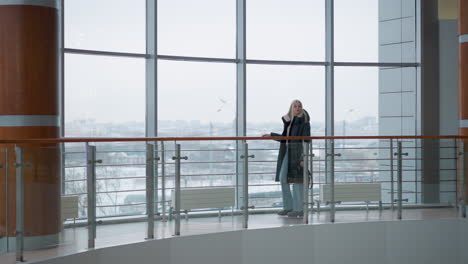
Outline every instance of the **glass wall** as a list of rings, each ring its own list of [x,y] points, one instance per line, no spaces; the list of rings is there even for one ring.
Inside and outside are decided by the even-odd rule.
[[[157,13],[147,15],[146,0],[130,1],[98,1],[68,0],[65,4],[64,124],[66,137],[144,137],[147,117],[154,117],[157,136],[196,137],[242,136],[259,136],[271,132],[282,133],[281,116],[285,115],[292,99],[300,99],[311,117],[311,136],[335,135],[340,136],[416,135],[417,113],[417,21],[415,0],[396,1],[392,0],[295,0],[291,1],[267,0],[247,0],[243,8],[242,1],[230,0],[167,0],[157,1]],[[100,144],[98,150],[106,161],[102,173],[103,207],[101,217],[132,212],[119,208],[129,195],[140,195],[145,186],[141,159],[144,155],[144,146],[132,144]],[[226,186],[236,183],[236,152],[234,143],[186,142],[181,148],[191,155],[193,163],[185,173],[184,186]],[[334,145],[345,153],[337,165],[344,175],[336,177],[340,182],[371,181],[383,176],[383,163],[378,162],[380,141],[349,141],[342,140]],[[266,141],[249,145],[256,156],[251,165],[255,187],[250,192],[257,197],[256,206],[275,206],[275,200],[261,201],[262,194],[269,192],[278,193],[279,187],[274,180],[278,143]],[[84,176],[83,145],[67,145],[66,163],[66,193],[79,192],[77,180]],[[355,159],[366,159],[367,172],[350,174],[348,170],[357,170]],[[156,34],[155,42],[146,36],[148,26],[154,26]],[[148,71],[148,64],[156,57],[156,71]],[[124,158],[128,160],[128,167],[113,166]],[[166,156],[169,162],[174,146],[168,144]],[[327,16],[333,14],[333,27],[326,24]],[[332,61],[326,59],[327,50],[335,53]],[[148,112],[147,104],[156,106],[156,112]],[[313,148],[323,154],[324,146],[317,145]],[[327,102],[335,114],[326,113]],[[333,34],[334,42],[327,41],[326,35]],[[174,174],[170,162],[166,174]],[[156,97],[148,97],[148,91],[155,91]],[[147,50],[157,50],[156,54],[147,54]],[[335,75],[325,75],[330,69]],[[245,118],[240,109],[246,108]],[[321,166],[319,176],[326,170]]]
[[[64,43],[65,47],[64,62],[64,137],[145,137],[146,95],[146,62],[143,56],[121,56],[120,54],[130,53],[144,55],[146,51],[146,4],[144,0],[132,1],[131,5],[126,1],[95,1],[69,0],[65,2],[64,17]],[[142,194],[145,189],[145,173],[144,164],[145,146],[141,143],[101,143],[96,145],[99,159],[104,162],[97,167],[97,217],[118,215],[141,214],[145,210],[133,210],[124,204],[128,197]],[[86,157],[84,144],[65,144],[64,163],[63,194],[68,195],[79,195],[79,217],[86,217]]]
[[[247,136],[254,136],[258,137],[273,132],[280,134],[283,132],[283,125],[282,118],[289,110],[290,104],[295,98],[302,101],[304,109],[309,113],[311,125],[311,136],[325,136],[325,74],[323,66],[272,65],[247,65]],[[275,178],[279,146],[279,142],[272,141],[253,141],[249,143],[250,150],[256,157],[249,163],[249,172],[253,174],[251,181],[252,186],[249,192],[253,197],[255,206],[260,207],[280,205],[280,188],[274,180]],[[273,193],[268,196],[264,193]]]

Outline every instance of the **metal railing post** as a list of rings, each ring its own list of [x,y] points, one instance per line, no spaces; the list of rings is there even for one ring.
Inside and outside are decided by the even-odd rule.
[[[457,210],[457,214],[461,208],[459,208],[459,203],[458,205],[460,195],[459,184],[459,178],[461,174],[462,173],[460,169],[462,157],[461,158],[462,153],[461,148],[461,144],[459,144],[459,140],[457,139],[453,139],[454,141],[454,158],[454,165],[456,178],[455,179],[455,195],[456,199],[455,206]]]
[[[313,159],[315,156],[315,154],[313,152],[313,143],[311,139],[310,146],[310,154],[309,158],[310,170],[310,182],[311,194],[312,198],[311,199],[311,204],[312,212],[313,214],[313,209],[315,201],[314,200],[314,195],[313,190],[314,184],[314,174]],[[319,165],[320,167],[320,163],[319,161]],[[320,169],[319,170],[320,172]]]
[[[154,196],[155,193],[154,188],[155,183],[154,174],[154,168],[155,168],[154,164],[156,159],[154,157],[154,144],[146,144],[146,158],[147,156],[146,163],[146,208],[148,217],[147,232],[147,239],[154,239],[154,205],[155,201]]]
[[[6,251],[8,252],[10,247],[8,237],[10,232],[9,227],[8,207],[9,203],[9,193],[8,189],[9,189],[8,183],[9,173],[9,150],[7,147],[5,150],[5,157],[6,155],[5,162],[5,168],[4,166],[5,172],[5,208],[6,212],[5,225],[5,233],[7,238],[6,241]]]
[[[180,160],[183,159],[187,161],[188,157],[181,157],[181,151],[180,144],[176,144],[175,155],[172,159],[175,160],[175,207],[174,211],[175,215],[174,235],[179,236],[180,234],[180,181],[180,177],[181,177],[180,173],[181,165]]]
[[[397,147],[397,153],[394,154],[398,157],[398,162],[397,166],[398,168],[397,175],[398,193],[397,195],[398,199],[394,201],[397,201],[397,206],[398,212],[397,216],[400,221],[402,218],[402,202],[404,201],[408,201],[408,199],[403,199],[402,194],[403,187],[402,186],[402,165],[403,159],[402,161],[402,156],[408,156],[408,153],[403,153],[402,150],[402,142],[398,140]]]
[[[96,231],[96,170],[96,163],[102,163],[102,160],[96,160],[96,146],[92,146],[87,143],[86,145],[87,161],[87,194],[88,198],[87,198],[88,230],[88,248],[91,249],[95,247]]]
[[[247,229],[248,227],[248,211],[249,207],[248,202],[249,204],[248,185],[248,160],[249,158],[253,158],[256,156],[252,155],[248,155],[248,144],[244,143],[243,155],[239,157],[244,160],[243,167],[243,204],[242,208],[243,212],[243,228]]]
[[[339,153],[335,154],[335,152],[334,139],[330,139],[330,146],[331,146],[330,150],[331,152],[326,155],[330,160],[330,195],[329,199],[330,207],[330,222],[335,222],[335,203],[336,205],[335,198],[335,193],[334,195],[335,189],[335,178],[334,163],[335,157],[339,157],[342,155]]]
[[[240,158],[244,158],[243,175],[243,228],[248,228],[248,197],[249,199],[248,190],[248,145],[246,142],[244,145],[244,153],[243,157]]]
[[[153,168],[154,174],[153,176],[154,180],[154,184],[153,193],[154,201],[153,206],[155,215],[158,216],[160,215],[159,208],[159,197],[158,193],[159,185],[159,164],[160,158],[158,150],[158,146],[157,142],[151,143],[154,147],[153,157],[154,159],[154,170]]]
[[[303,146],[303,189],[303,224],[308,224],[308,220],[309,198],[309,157],[312,165],[312,158],[313,154],[309,153],[309,149],[312,150],[312,141],[304,143]],[[311,179],[313,177],[312,170],[310,171],[311,175]],[[310,149],[309,147],[310,144]]]
[[[25,234],[24,225],[24,168],[31,165],[24,162],[24,151],[23,147],[15,146],[16,157],[16,161],[15,165],[16,169],[16,229],[15,233],[16,237],[16,261],[20,262],[24,262],[24,232]]]
[[[391,206],[392,212],[394,209],[394,173],[393,166],[394,168],[393,151],[393,139],[390,139],[390,179],[391,187],[390,185],[391,197]]]
[[[161,141],[161,191],[162,215],[162,219],[163,221],[167,221],[166,210],[167,212],[166,203],[166,190],[165,175],[166,177],[165,170],[165,150],[164,141]]]
[[[311,197],[312,197],[310,202],[311,206],[312,214],[315,203],[314,196],[314,174],[313,159],[315,156],[315,154],[313,152],[313,143],[311,139],[310,146],[310,154],[309,158],[310,170],[310,181]],[[319,170],[318,171],[320,175],[320,161],[318,162],[319,166]]]
[[[466,206],[467,208],[466,201],[466,192],[465,187],[466,189],[465,183],[466,171],[466,164],[465,166],[466,160],[466,146],[464,142],[462,140],[462,149],[461,156],[462,154],[461,168],[462,170],[460,186],[461,184],[461,216],[464,218],[466,218]]]
[[[8,217],[7,207],[8,209],[8,201],[6,197],[8,196],[8,176],[6,172],[5,173],[5,195],[6,201],[4,205],[5,205],[4,210],[5,208],[4,214],[5,212],[5,220],[8,219],[9,215]],[[5,231],[6,242],[7,240],[8,242],[8,235],[9,237],[8,231],[6,226]],[[2,163],[0,163],[0,169],[2,169],[4,168]],[[1,233],[0,234],[0,239],[4,238],[3,237]],[[2,247],[0,247],[0,255],[2,252]],[[6,246],[7,250],[9,249]],[[6,224],[8,224],[7,222]]]

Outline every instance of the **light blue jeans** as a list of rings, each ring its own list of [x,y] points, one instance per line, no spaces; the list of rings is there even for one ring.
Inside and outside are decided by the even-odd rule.
[[[283,159],[280,171],[280,180],[282,192],[283,204],[283,210],[303,211],[303,184],[293,183],[293,194],[291,194],[290,185],[287,181],[288,163],[288,152],[287,150]]]

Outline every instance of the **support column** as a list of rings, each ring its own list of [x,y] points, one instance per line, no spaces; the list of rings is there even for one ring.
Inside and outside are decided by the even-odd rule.
[[[0,139],[58,138],[60,134],[59,110],[58,71],[59,52],[58,43],[58,22],[59,16],[58,1],[50,0],[33,1],[23,0],[0,0]],[[25,186],[24,205],[25,249],[47,247],[58,244],[58,235],[61,223],[60,216],[60,153],[59,146],[55,144],[49,144],[38,146],[24,146],[24,160],[33,166],[25,169],[24,186]],[[9,251],[14,249],[16,214],[15,210],[16,202],[16,175],[14,146],[4,146],[0,147],[8,150],[8,171],[0,168],[0,178],[8,177],[6,181],[0,181],[0,231],[0,235],[8,237],[9,242]]]
[[[236,0],[237,7],[236,10],[236,44],[237,42],[236,51],[237,66],[236,73],[237,78],[236,85],[237,100],[236,105],[237,120],[236,123],[236,137],[246,137],[246,101],[247,103],[246,94],[246,27],[246,0]],[[236,203],[238,207],[242,207],[244,196],[242,185],[244,184],[243,169],[243,161],[239,158],[243,153],[244,142],[238,141],[236,143],[236,189],[237,187],[236,196]]]
[[[326,46],[326,58],[325,79],[326,85],[325,89],[326,97],[325,95],[326,105],[326,117],[325,136],[334,136],[334,65],[334,0],[326,0],[325,5]],[[329,184],[334,181],[334,142],[330,140],[326,140],[326,160],[325,158],[326,176],[325,180],[328,185]]]
[[[157,87],[157,2],[153,0],[146,0],[146,54],[150,56],[150,57],[146,59],[146,133],[146,137],[157,137],[157,122],[158,112],[157,103],[157,96],[158,92]]]
[[[460,0],[459,3],[459,110],[460,126],[459,132],[461,136],[468,136],[468,1],[464,0]],[[465,194],[468,188],[466,177],[465,179],[465,186],[460,186],[460,188],[465,188]],[[460,191],[457,193],[461,193]]]
[[[421,135],[428,136],[439,135],[439,43],[438,20],[438,1],[432,0],[421,0],[421,26],[422,30],[421,43],[421,94]],[[422,173],[421,178],[421,203],[440,203],[440,186],[439,161],[440,157],[438,140],[426,139],[420,141],[422,154],[421,169]]]

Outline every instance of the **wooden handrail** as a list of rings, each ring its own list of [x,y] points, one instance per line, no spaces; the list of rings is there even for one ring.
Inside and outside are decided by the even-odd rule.
[[[457,139],[468,140],[468,136],[332,136],[325,136],[321,137],[317,136],[305,137],[284,137],[279,137],[159,137],[151,138],[153,137],[142,138],[144,137],[136,138],[83,138],[79,137],[53,138],[20,139],[0,139],[0,144],[41,144],[64,143],[96,142],[145,142],[168,141],[226,141],[249,140],[328,140],[335,139],[333,140],[342,139],[350,140],[361,139]]]

